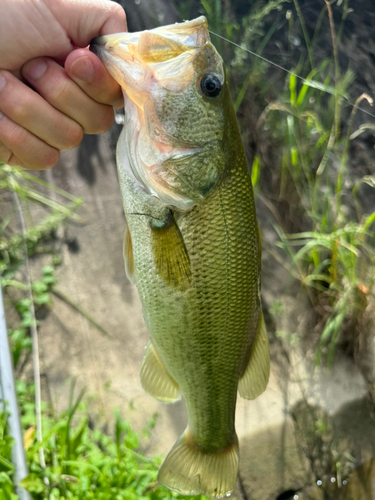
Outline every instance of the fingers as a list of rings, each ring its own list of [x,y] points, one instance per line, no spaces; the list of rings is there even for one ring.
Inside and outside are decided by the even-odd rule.
[[[127,23],[126,14],[122,6],[114,2],[111,2],[111,7],[112,11],[101,27],[100,30],[100,36],[102,36],[110,34],[123,32],[127,32]]]
[[[125,10],[117,3],[113,1],[73,0],[66,0],[64,3],[64,11],[62,14],[61,3],[55,0],[43,0],[54,17],[65,30],[68,36],[77,47],[86,47],[92,39],[98,36],[114,33],[127,31]]]
[[[77,49],[69,54],[65,62],[65,69],[69,77],[76,82],[85,93],[97,102],[113,106],[117,109],[123,107],[123,98],[121,88],[117,83],[110,75],[98,57],[87,49]]]
[[[100,133],[108,130],[113,122],[114,118],[113,110],[111,106],[96,102],[88,95],[73,81],[68,76],[63,68],[53,60],[46,58],[37,58],[25,64],[22,69],[22,75],[32,86],[40,96],[58,111],[80,124],[84,132],[88,134]],[[88,60],[84,62],[89,64]]]
[[[37,58],[30,61],[22,67],[22,77],[33,86],[32,90],[9,72],[0,70],[0,113],[2,117],[0,125],[0,160],[10,164],[38,170],[52,167],[59,159],[59,152],[76,147],[81,141],[84,133],[99,133],[109,130],[114,118],[113,107],[123,107],[122,90],[109,74],[97,56],[84,48],[71,52],[66,62],[66,71],[54,61],[48,58]]]
[[[4,85],[0,92],[0,110],[5,114],[8,119],[21,126],[51,146],[61,151],[73,148],[81,142],[83,135],[83,131],[81,126],[77,122],[61,113],[53,107],[39,95],[8,72],[4,71],[0,71],[0,82]]]
[[[56,164],[59,158],[59,151],[43,142],[24,128],[12,121],[2,113],[0,111],[0,158],[3,162],[13,166],[20,166],[27,169],[40,170],[50,168]]]

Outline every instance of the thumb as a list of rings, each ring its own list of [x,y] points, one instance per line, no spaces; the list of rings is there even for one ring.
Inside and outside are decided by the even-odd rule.
[[[54,0],[44,0],[54,17],[65,30],[67,35],[75,46],[80,47],[86,47],[94,37],[127,31],[126,16],[124,9],[114,1],[108,0],[65,0],[57,2]]]

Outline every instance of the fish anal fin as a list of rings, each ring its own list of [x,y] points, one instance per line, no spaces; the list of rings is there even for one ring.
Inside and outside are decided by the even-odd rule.
[[[190,260],[180,231],[175,221],[172,213],[170,213],[166,220],[159,226],[153,222],[151,223],[152,239],[152,246],[157,272],[162,279],[170,286],[180,288],[188,287],[191,278],[190,265]]]
[[[158,475],[158,481],[173,491],[183,495],[203,495],[212,498],[219,498],[230,494],[234,488],[238,473],[238,442],[235,435],[235,442],[222,451],[207,453],[200,447],[193,442],[187,429],[174,445],[161,466]]]
[[[248,363],[244,373],[239,381],[238,388],[239,394],[246,399],[254,399],[264,392],[267,386],[269,378],[270,368],[269,346],[264,319],[262,313],[259,322],[257,334],[253,344]]]
[[[125,271],[126,275],[131,283],[135,282],[134,260],[132,242],[130,232],[128,226],[126,226],[125,231],[123,251],[124,257]]]
[[[159,357],[151,342],[147,348],[143,361],[141,369],[141,384],[146,392],[155,398],[163,402],[173,402],[179,400],[181,396],[180,395],[179,386],[175,380],[170,376]]]

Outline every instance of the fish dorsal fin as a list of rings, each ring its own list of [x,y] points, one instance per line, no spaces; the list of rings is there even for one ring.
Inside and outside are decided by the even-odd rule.
[[[180,399],[179,385],[177,383],[169,374],[159,357],[151,342],[150,342],[143,360],[141,371],[141,384],[146,392],[155,398],[163,402],[173,402]]]
[[[132,242],[130,232],[127,225],[125,229],[124,241],[123,252],[124,256],[125,272],[127,277],[131,283],[135,282],[134,260]]]
[[[252,348],[248,364],[243,375],[239,380],[238,389],[240,395],[246,399],[254,399],[260,395],[266,388],[269,380],[270,365],[269,348],[266,329],[264,321],[263,314],[261,314],[258,327],[258,331]]]
[[[151,225],[152,235],[152,246],[157,272],[162,279],[170,286],[180,288],[184,288],[188,286],[191,278],[190,265],[190,260],[180,231],[171,212],[164,222],[159,226],[153,221]]]

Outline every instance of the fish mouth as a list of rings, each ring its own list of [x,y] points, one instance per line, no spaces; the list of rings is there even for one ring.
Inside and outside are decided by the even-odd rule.
[[[141,104],[143,93],[152,91],[156,84],[168,91],[181,92],[189,85],[197,70],[197,53],[202,47],[211,45],[206,17],[202,16],[193,20],[139,32],[129,33],[121,33],[103,36],[93,40],[90,45],[90,50],[100,58],[114,78],[137,105]],[[222,73],[222,69],[218,67],[218,73]]]
[[[193,20],[139,32],[114,34],[95,38],[90,45],[90,50],[100,58],[112,76],[123,89],[125,102],[129,99],[136,105],[141,114],[145,115],[146,122],[151,123],[153,127],[148,127],[151,139],[164,145],[172,145],[177,148],[191,148],[195,150],[196,144],[176,138],[171,130],[165,130],[155,112],[152,100],[162,98],[167,92],[182,92],[192,81],[196,69],[192,63],[197,54],[197,50],[210,43],[207,20],[202,16]]]
[[[114,51],[123,56],[127,53],[131,56],[136,52],[136,48],[140,47],[139,55],[148,62],[152,61],[159,62],[168,58],[174,57],[188,48],[200,47],[210,41],[207,20],[203,15],[193,20],[155,28],[151,30],[130,33],[126,32],[103,36],[93,39],[90,45],[90,49],[95,53],[99,52],[101,47],[108,51]]]
[[[125,105],[125,131],[123,136],[126,146],[126,153],[132,173],[145,189],[168,205],[172,205],[184,211],[195,205],[197,201],[192,199],[190,188],[188,196],[182,187],[180,193],[168,183],[166,172],[162,170],[165,161],[180,161],[185,157],[193,157],[200,154],[206,144],[189,142],[180,137],[176,128],[170,120],[163,123],[157,113],[155,104],[167,97],[169,93],[181,93],[195,81],[200,72],[204,70],[207,58],[200,56],[202,50],[210,55],[215,74],[219,74],[224,83],[224,71],[222,63],[210,41],[206,17],[202,16],[194,20],[134,33],[121,33],[103,36],[92,40],[89,49],[99,57],[111,75],[123,89]]]

